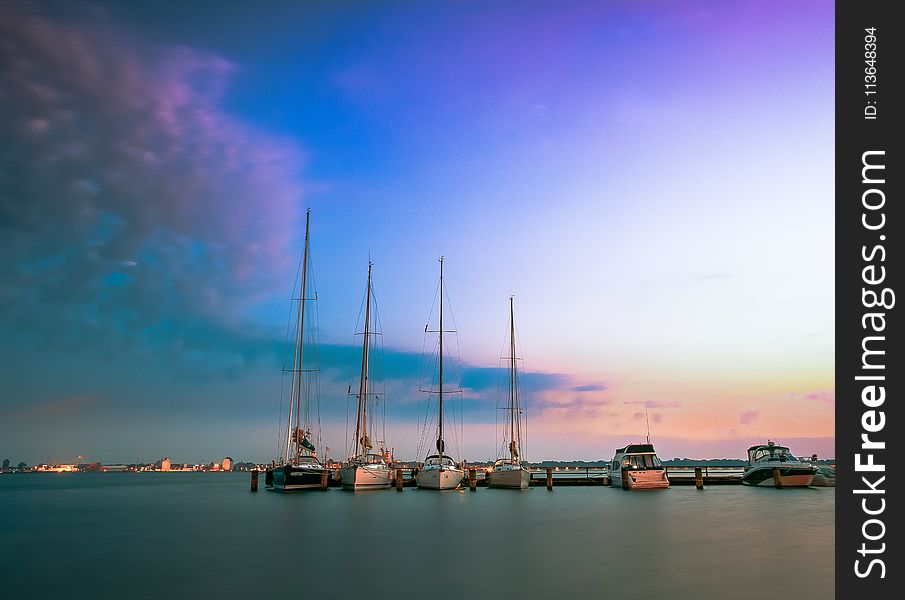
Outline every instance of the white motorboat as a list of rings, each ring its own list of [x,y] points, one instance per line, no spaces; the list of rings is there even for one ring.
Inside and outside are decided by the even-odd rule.
[[[743,484],[782,487],[806,487],[811,485],[817,470],[815,466],[800,460],[791,454],[788,447],[776,445],[773,441],[768,440],[767,444],[753,446],[748,449],[748,464],[745,469],[742,478]],[[780,486],[777,486],[774,476],[776,472],[780,478]]]
[[[649,489],[669,489],[670,484],[666,470],[657,456],[653,447],[648,438],[648,443],[642,444],[630,444],[616,450],[615,455],[608,469],[611,485],[621,487],[626,490]]]

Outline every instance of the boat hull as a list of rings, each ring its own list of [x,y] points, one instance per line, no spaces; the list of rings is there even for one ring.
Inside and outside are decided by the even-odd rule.
[[[639,490],[668,489],[671,485],[664,469],[649,469],[647,470],[634,470],[617,472],[616,476],[611,480],[611,485],[621,487],[626,490]]]
[[[272,490],[287,492],[322,488],[324,475],[327,471],[323,468],[302,466],[286,465],[272,469],[273,481]]]
[[[812,481],[811,485],[817,487],[835,487],[835,483],[836,479],[835,474],[835,469],[824,467],[819,467]]]
[[[420,489],[443,490],[455,489],[460,486],[464,477],[464,470],[456,468],[434,468],[427,466],[418,471],[415,478],[416,482],[416,486]]]
[[[341,477],[343,489],[357,490],[390,488],[392,480],[392,471],[387,467],[382,465],[373,467],[369,466],[355,465],[349,465],[341,468]]]
[[[814,479],[815,469],[808,466],[780,466],[779,470],[780,482],[783,487],[807,487],[811,485]],[[766,465],[765,466],[746,470],[742,478],[743,484],[754,486],[776,486],[773,471],[774,466]]]
[[[507,470],[494,470],[487,473],[487,481],[488,487],[495,488],[518,489],[528,489],[531,476],[529,471],[525,469],[509,469]]]

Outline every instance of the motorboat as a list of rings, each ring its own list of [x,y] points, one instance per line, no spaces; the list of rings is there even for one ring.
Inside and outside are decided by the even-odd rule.
[[[778,445],[769,439],[766,444],[752,446],[748,450],[748,462],[742,477],[742,482],[747,485],[755,485],[782,487],[806,487],[811,485],[817,471],[817,467],[809,463],[800,460],[791,454],[788,447]],[[776,473],[780,478],[778,486],[774,478]]]

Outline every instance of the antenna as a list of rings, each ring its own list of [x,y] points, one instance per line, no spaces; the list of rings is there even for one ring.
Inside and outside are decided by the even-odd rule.
[[[647,408],[645,405],[645,416],[647,427],[647,443],[650,444],[650,430],[648,414]]]

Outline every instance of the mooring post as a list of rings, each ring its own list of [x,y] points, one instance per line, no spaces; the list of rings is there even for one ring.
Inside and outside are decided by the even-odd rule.
[[[702,471],[701,467],[694,467],[695,480],[695,484],[696,488],[700,490],[704,488],[704,483]]]
[[[476,491],[476,472],[474,467],[470,467],[468,471],[468,485],[470,491]]]
[[[395,472],[395,487],[397,491],[403,491],[403,471],[401,468],[397,468]]]
[[[328,486],[328,477],[329,471],[325,469],[322,471],[321,482],[321,489],[323,490],[327,490]]]
[[[780,489],[783,487],[781,479],[780,471],[779,467],[773,467],[773,476],[775,488]]]
[[[548,490],[553,490],[553,477],[552,473],[553,471],[552,467],[546,467],[546,486]]]
[[[258,485],[259,473],[257,469],[253,469],[251,472],[251,484],[250,491],[255,492],[258,490]]]

